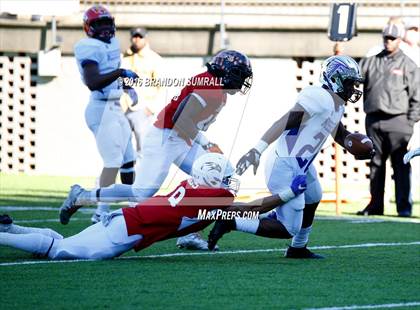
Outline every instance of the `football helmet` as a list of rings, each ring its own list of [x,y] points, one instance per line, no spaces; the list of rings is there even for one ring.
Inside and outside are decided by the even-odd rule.
[[[339,56],[334,56],[330,57],[324,61],[321,68],[320,81],[323,85],[341,97],[345,101],[349,101],[353,103],[357,102],[362,97],[362,91],[356,88],[364,81],[361,72],[360,67],[354,59],[348,56],[341,55]]]
[[[84,30],[89,37],[95,38],[107,43],[110,43],[111,38],[114,37],[116,29],[114,19],[110,12],[104,7],[100,5],[94,5],[85,12],[83,18],[83,24]]]
[[[192,169],[192,179],[195,185],[200,185],[215,188],[224,188],[230,190],[235,194],[239,189],[240,184],[239,180],[233,177],[234,172],[234,168],[229,162],[222,154],[216,153],[206,153],[198,158],[193,164]]]
[[[252,83],[252,69],[250,61],[246,55],[234,50],[222,50],[215,55],[206,65],[209,71],[216,76],[221,78],[225,89],[232,91],[232,94],[239,91],[243,94],[247,93],[251,87]]]

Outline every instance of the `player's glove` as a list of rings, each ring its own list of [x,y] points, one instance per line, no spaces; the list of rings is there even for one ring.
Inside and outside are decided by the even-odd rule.
[[[137,81],[136,81],[139,77],[134,71],[127,69],[122,69],[121,74],[120,76],[122,81],[121,83],[124,89],[128,87],[133,87],[131,86],[136,85]]]
[[[134,79],[138,78],[138,76],[134,71],[127,69],[122,69],[121,75],[120,76],[124,78],[130,78]]]
[[[411,150],[406,153],[403,158],[404,165],[405,164],[407,164],[411,159],[412,158],[418,156],[420,156],[420,148],[416,148],[418,149]]]
[[[306,175],[299,175],[294,178],[290,187],[294,195],[297,196],[301,194],[306,190],[307,186],[306,179]]]
[[[210,142],[209,143],[203,146],[203,149],[210,153],[216,153],[223,154],[222,150],[220,148],[217,144]]]
[[[261,154],[257,149],[253,148],[241,157],[236,166],[236,172],[238,175],[242,175],[249,167],[249,166],[253,165],[253,171],[255,176],[259,165]]]
[[[368,154],[360,155],[354,155],[355,159],[358,160],[369,160],[373,158],[376,153],[375,149],[372,149]]]
[[[138,104],[138,96],[136,90],[131,87],[124,87],[123,90],[124,92],[128,94],[128,95],[132,101],[131,107],[132,105],[132,107]]]
[[[306,175],[299,175],[294,178],[290,187],[278,193],[278,195],[283,202],[286,202],[292,199],[301,194],[306,190],[307,186],[306,179]]]

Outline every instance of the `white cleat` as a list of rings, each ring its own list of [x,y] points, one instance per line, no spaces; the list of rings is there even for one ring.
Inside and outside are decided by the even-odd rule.
[[[192,233],[182,237],[179,237],[177,240],[176,246],[181,249],[196,250],[209,251],[207,241],[204,240],[199,233]],[[218,250],[218,249],[217,245],[214,250]]]
[[[77,199],[80,194],[83,190],[81,186],[76,184],[72,186],[68,195],[68,196],[60,208],[59,215],[61,224],[65,225],[69,223],[71,216],[82,206],[76,204]]]
[[[105,215],[110,214],[105,212],[103,213],[99,213],[95,212],[92,216],[91,219],[91,223],[94,224],[95,224],[102,221],[102,219]]]

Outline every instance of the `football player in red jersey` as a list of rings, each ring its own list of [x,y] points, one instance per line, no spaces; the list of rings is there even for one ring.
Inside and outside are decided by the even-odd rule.
[[[174,97],[171,101],[159,114],[155,123],[146,135],[142,147],[142,157],[139,162],[134,185],[116,184],[108,187],[87,191],[77,186],[73,187],[61,208],[61,213],[65,213],[75,205],[88,205],[100,202],[108,202],[129,201],[140,202],[154,195],[159,189],[167,176],[172,163],[177,164],[185,173],[190,174],[192,165],[195,159],[207,152],[222,152],[219,148],[208,140],[203,134],[215,120],[218,114],[226,103],[227,95],[239,93],[245,94],[249,91],[252,81],[252,70],[250,62],[247,56],[239,52],[231,50],[224,50],[215,55],[207,65],[207,71],[192,77],[188,85],[183,88],[178,96]],[[190,240],[179,240],[178,246],[194,249],[207,249],[207,243],[196,235]],[[62,224],[66,224],[62,219]]]
[[[213,220],[199,220],[198,215],[201,210],[211,211],[221,209],[228,211],[243,211],[267,212],[276,207],[283,204],[287,200],[303,193],[306,187],[306,178],[298,175],[293,181],[287,193],[282,193],[257,200],[248,204],[234,205],[233,201],[239,185],[238,181],[232,178],[233,169],[223,155],[212,153],[208,153],[196,160],[192,169],[192,178],[180,183],[173,192],[165,196],[154,196],[132,208],[123,208],[115,211],[102,218],[102,221],[91,226],[76,235],[63,239],[58,233],[51,234],[52,230],[42,230],[35,228],[32,232],[30,226],[23,230],[21,226],[15,225],[9,216],[5,215],[0,216],[0,245],[6,245],[53,259],[109,259],[120,255],[132,249],[137,251],[145,248],[156,242],[184,235],[204,228],[210,224]],[[79,208],[74,206],[73,213]]]

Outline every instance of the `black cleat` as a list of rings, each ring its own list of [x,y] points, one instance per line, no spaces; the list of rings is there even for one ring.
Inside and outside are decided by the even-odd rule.
[[[302,248],[298,248],[290,246],[289,246],[285,253],[285,257],[287,258],[302,259],[321,259],[325,258],[324,256],[311,252],[306,246]]]
[[[8,232],[9,228],[10,228],[12,223],[13,223],[13,219],[8,215],[6,214],[2,214],[4,215],[0,215],[0,232]]]
[[[208,242],[207,240],[209,250],[214,250],[219,239],[221,239],[223,235],[227,233],[236,228],[235,221],[233,220],[220,220],[216,221],[208,236]]]
[[[8,225],[13,223],[13,219],[8,215],[6,214],[2,214],[4,215],[0,215],[0,224],[3,224]]]

